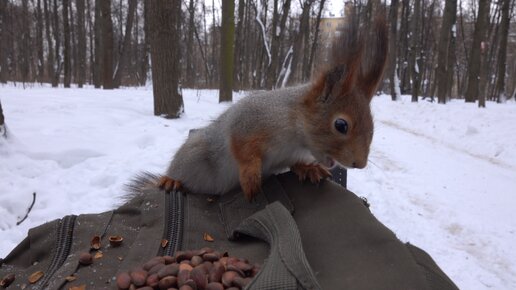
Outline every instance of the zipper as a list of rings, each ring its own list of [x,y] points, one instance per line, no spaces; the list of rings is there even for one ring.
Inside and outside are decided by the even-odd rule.
[[[53,256],[51,262],[47,268],[47,270],[44,274],[42,281],[36,289],[42,289],[47,286],[48,283],[57,270],[61,267],[66,260],[70,252],[72,244],[73,236],[73,231],[77,215],[68,215],[61,219],[57,228],[56,235],[56,242],[55,251]]]
[[[162,239],[168,241],[165,247],[160,246],[158,253],[158,255],[162,256],[169,255],[173,255],[177,251],[181,249],[182,237],[183,232],[184,212],[184,202],[185,198],[182,192],[174,190],[174,191],[165,194],[165,215],[164,230]]]

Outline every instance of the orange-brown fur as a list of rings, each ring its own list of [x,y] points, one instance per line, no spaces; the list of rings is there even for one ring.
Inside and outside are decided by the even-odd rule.
[[[248,200],[252,200],[256,194],[261,191],[262,163],[263,155],[267,140],[269,139],[267,133],[258,133],[250,136],[244,137],[231,136],[231,151],[238,165],[240,182],[244,194]]]

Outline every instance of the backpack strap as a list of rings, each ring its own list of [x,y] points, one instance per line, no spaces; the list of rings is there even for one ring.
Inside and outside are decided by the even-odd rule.
[[[235,229],[234,236],[243,234],[260,239],[266,242],[270,245],[270,253],[260,272],[250,283],[246,288],[254,290],[269,289],[283,289],[287,290],[306,289],[321,289],[309,264],[302,247],[300,234],[296,224],[289,211],[279,202],[274,202],[245,220]]]
[[[233,234],[235,228],[245,219],[257,212],[265,208],[267,204],[271,204],[275,202],[280,202],[287,210],[291,215],[294,211],[294,206],[289,197],[276,177],[272,177],[262,184],[262,190],[263,194],[258,194],[255,198],[252,203],[243,198],[242,190],[237,190],[221,197],[219,204],[222,222],[224,225],[224,230],[228,239],[232,240],[235,238]]]

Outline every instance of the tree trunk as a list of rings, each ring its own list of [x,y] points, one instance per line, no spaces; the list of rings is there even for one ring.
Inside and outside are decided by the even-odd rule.
[[[510,23],[510,4],[511,0],[503,0],[502,9],[502,17],[500,25],[500,39],[498,51],[498,62],[497,73],[497,80],[494,93],[494,98],[498,103],[506,101],[505,87],[507,47],[509,27]]]
[[[150,33],[149,29],[150,25],[149,15],[150,14],[148,0],[143,2],[144,9],[143,13],[144,21],[144,40],[143,49],[140,61],[139,81],[141,86],[145,86],[147,81],[147,76],[149,65],[149,61],[150,39]]]
[[[102,52],[102,81],[103,89],[113,89],[113,53],[114,47],[113,30],[113,25],[111,11],[111,0],[101,0],[101,5],[100,9],[102,22],[102,43],[103,47]]]
[[[393,101],[397,100],[399,96],[399,81],[396,68],[397,68],[397,43],[398,9],[398,0],[392,0],[391,3],[389,15],[389,21],[390,25],[389,30],[389,63],[388,67],[387,72],[389,79],[389,85],[391,97]]]
[[[310,52],[308,66],[312,72],[314,66],[314,59],[318,48],[317,45],[320,41],[319,37],[320,29],[320,25],[322,14],[326,0],[321,0],[319,6],[320,4],[319,9],[316,20],[315,27],[315,31]]]
[[[281,40],[283,40],[285,34],[285,30],[286,22],[288,18],[291,4],[291,0],[284,0],[281,18],[279,21],[279,26],[277,25],[279,14],[277,11],[277,0],[275,0],[274,15],[272,21],[271,50],[271,63],[267,70],[266,77],[266,89],[270,89],[274,88],[278,75],[278,70],[280,59],[280,48]],[[279,31],[276,30],[279,29]]]
[[[28,13],[29,15],[28,6],[28,0],[22,0],[22,20],[21,18],[22,23],[21,28],[22,28],[21,35],[21,41],[20,54],[21,58],[19,62],[22,80],[23,84],[24,83],[29,81],[30,73],[30,62],[31,40],[30,42],[31,37],[29,21]]]
[[[234,19],[234,11],[235,5],[234,1],[222,1],[222,15],[221,40],[220,63],[221,72],[219,88],[219,102],[232,101],[233,79],[233,64],[234,42],[234,32],[235,28]]]
[[[218,54],[216,49],[220,47],[220,43],[217,42],[218,39],[216,27],[217,27],[216,15],[215,0],[212,0],[212,23],[211,40],[212,40],[211,44],[212,50],[211,49],[212,69],[212,77],[210,86],[215,86],[215,82],[219,82],[219,65],[218,60],[220,60],[220,51]]]
[[[177,0],[164,1],[158,0],[148,0],[150,11],[149,18],[151,26],[149,30],[150,34],[150,42],[152,69],[154,104],[154,114],[158,116],[162,116],[166,118],[179,118],[184,111],[183,99],[178,85],[180,68],[178,56],[180,32],[176,19],[180,14],[181,5],[181,1]]]
[[[60,35],[59,22],[58,9],[57,0],[53,0],[53,28],[55,43],[55,60],[53,70],[54,73],[52,81],[52,87],[58,87],[61,72],[61,68],[60,45]]]
[[[7,132],[5,124],[5,120],[2,107],[1,100],[0,102],[0,137],[1,137],[5,138],[7,136]]]
[[[193,45],[194,41],[195,21],[195,7],[196,1],[190,0],[188,8],[189,18],[186,46],[186,69],[185,86],[190,88],[194,86],[195,80],[193,58],[194,52]]]
[[[308,36],[309,29],[308,28],[311,5],[313,4],[315,0],[305,0],[302,7],[302,11],[301,16],[299,22],[299,29],[294,43],[290,74],[290,78],[287,80],[289,84],[293,84],[299,80],[296,76],[298,67],[299,61],[303,56],[303,48],[304,38]]]
[[[470,56],[468,66],[468,82],[467,89],[465,97],[465,102],[474,102],[478,99],[479,93],[479,85],[481,58],[481,42],[485,40],[485,32],[488,24],[490,0],[479,0],[477,19],[475,23],[475,28],[473,38],[473,42]]]
[[[452,28],[454,24],[453,20],[456,13],[457,5],[457,0],[449,0],[451,1],[446,1],[444,11],[443,20],[440,33],[438,49],[438,65],[436,71],[437,91],[438,103],[445,104],[449,96],[445,95],[447,94],[449,70],[451,65],[449,63],[449,51]]]
[[[103,52],[102,29],[102,21],[101,4],[104,0],[95,0],[95,20],[94,27],[95,37],[94,41],[95,51],[94,59],[93,78],[94,87],[99,89],[102,85],[102,76],[103,72],[102,68],[103,68],[102,62],[103,58]]]
[[[487,70],[486,65],[487,43],[485,42],[481,42],[480,57],[480,67],[481,67]],[[486,97],[485,90],[480,90],[480,93],[478,97],[479,103],[478,101],[478,106],[481,107],[485,108],[486,106]],[[485,73],[480,73],[479,86],[480,88],[484,88],[486,87],[487,77]]]
[[[74,17],[74,11],[73,6],[70,1],[69,4],[69,23],[70,23],[69,27],[70,31],[71,61],[71,82],[73,83],[77,83],[77,82],[78,74],[77,76],[78,69],[77,40],[76,23]]]
[[[450,35],[450,38],[448,50],[448,62],[447,62],[449,66],[447,71],[447,75],[446,94],[447,98],[452,98],[452,90],[454,83],[454,73],[456,65],[456,14],[454,14],[452,19],[453,27],[455,27],[455,29],[452,28],[452,31]]]
[[[88,36],[89,50],[88,69],[89,69],[87,77],[88,81],[89,84],[93,84],[93,69],[95,65],[95,53],[94,38],[95,40],[94,33],[94,26],[93,22],[94,20],[91,11],[91,2],[90,0],[86,0],[87,17],[88,29]]]
[[[44,13],[45,17],[45,34],[47,42],[48,49],[47,62],[46,68],[47,70],[47,81],[51,82],[54,76],[54,54],[53,41],[51,35],[50,27],[51,23],[49,8],[50,4],[46,3],[50,0],[43,0]]]
[[[245,44],[243,41],[243,33],[244,19],[245,5],[246,5],[244,0],[239,0],[238,9],[238,15],[235,34],[235,41],[234,62],[233,60],[234,67],[234,71],[233,82],[234,88],[238,90],[242,88],[243,63],[243,59],[244,55],[243,55]]]
[[[276,68],[279,57],[278,52],[279,54],[279,40],[278,35],[280,31],[278,31],[279,12],[278,11],[278,0],[273,0],[273,10],[271,22],[271,31],[270,54],[270,61],[267,67],[267,70],[265,76],[265,89],[273,89],[276,72]]]
[[[409,57],[410,55],[410,20],[410,0],[401,0],[402,8],[402,12],[400,20],[399,18],[400,26],[400,30],[398,35],[399,41],[398,45],[399,49],[397,57],[398,57],[398,70],[400,81],[401,94],[407,94],[410,90],[410,81],[412,69],[413,64],[409,62],[411,61]]]
[[[70,44],[70,30],[68,10],[70,5],[68,0],[63,0],[63,5],[62,9],[63,13],[63,20],[64,42],[64,88],[70,88],[71,78],[71,67]]]
[[[43,31],[44,27],[43,22],[43,15],[41,7],[41,0],[37,0],[36,13],[36,34],[37,56],[37,81],[41,83],[44,81],[45,66],[44,65],[45,61],[44,60],[44,54],[43,35]]]
[[[0,37],[2,40],[0,43],[0,83],[6,83],[8,78],[8,73],[7,50],[7,40],[6,42],[7,36],[7,1],[0,1]],[[2,118],[3,120],[3,115]]]
[[[421,75],[420,61],[421,59],[421,26],[420,19],[422,15],[421,10],[421,0],[414,0],[414,11],[412,19],[411,28],[411,46],[410,55],[412,67],[411,66],[412,74],[412,96],[411,101],[417,103],[420,89]]]
[[[137,0],[128,0],[129,4],[128,7],[128,11],[126,23],[125,32],[122,48],[119,56],[119,60],[115,74],[114,81],[114,87],[118,88],[121,83],[122,74],[126,73],[127,63],[129,56],[130,47],[131,43],[132,28],[133,26],[135,13],[137,5]]]
[[[77,64],[78,71],[78,75],[77,83],[79,88],[82,88],[85,81],[86,71],[86,41],[85,22],[84,18],[85,14],[85,4],[84,0],[77,0],[76,4],[77,10],[77,29],[78,39],[77,46],[78,66]]]

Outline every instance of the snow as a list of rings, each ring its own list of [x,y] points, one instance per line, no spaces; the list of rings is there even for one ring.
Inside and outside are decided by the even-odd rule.
[[[375,118],[375,134],[367,169],[350,171],[348,177],[349,188],[357,194],[367,198],[376,217],[394,231],[401,240],[410,242],[426,250],[461,289],[516,289],[516,252],[512,248],[515,240],[516,222],[514,211],[516,203],[516,104],[513,100],[501,105],[487,101],[487,108],[479,109],[476,105],[453,100],[444,105],[423,101],[412,103],[409,96],[401,96],[397,102],[390,101],[390,96],[382,95],[373,99],[372,107]],[[0,257],[7,255],[26,235],[30,228],[71,213],[75,214],[100,212],[114,208],[119,204],[123,185],[139,171],[164,172],[170,158],[187,136],[189,129],[204,126],[226,109],[230,104],[218,104],[217,90],[183,90],[185,112],[180,119],[170,120],[153,116],[152,88],[108,90],[51,88],[36,86],[27,90],[11,85],[0,87],[0,96],[9,132],[9,139],[0,142]],[[16,227],[16,222],[22,218],[31,202],[33,191],[37,194],[36,202],[26,221]],[[243,98],[243,94],[236,94],[235,99]]]

